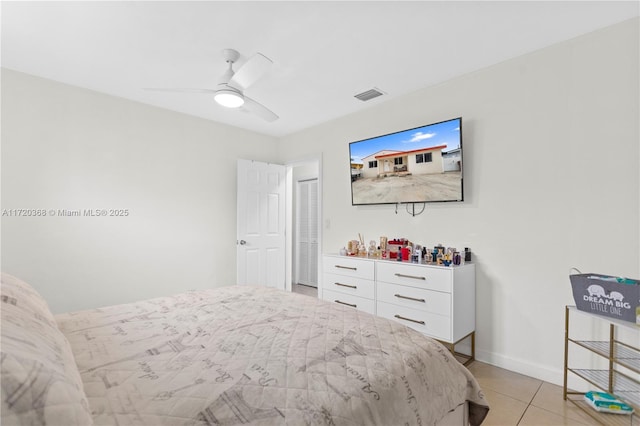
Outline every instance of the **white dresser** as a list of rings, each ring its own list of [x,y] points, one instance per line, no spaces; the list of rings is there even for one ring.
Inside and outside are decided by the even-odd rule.
[[[341,256],[333,256],[325,255],[323,265],[323,276],[321,288],[319,290],[322,299],[349,306],[375,315],[375,263],[369,259]]]
[[[342,304],[400,322],[446,344],[454,353],[456,344],[467,338],[471,338],[471,354],[465,354],[472,360],[475,356],[475,265],[471,264],[449,267],[402,262],[335,255],[324,255],[323,260],[324,272],[319,294],[322,299]]]

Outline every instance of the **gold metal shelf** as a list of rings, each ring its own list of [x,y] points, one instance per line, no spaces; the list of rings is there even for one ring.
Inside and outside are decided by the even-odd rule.
[[[640,426],[640,417],[636,415],[633,416],[598,412],[591,407],[582,397],[577,398],[574,396],[565,398],[569,401],[585,412],[602,425],[611,426]],[[583,394],[569,393],[572,395],[581,395]]]
[[[611,348],[611,342],[607,341],[586,341],[569,339],[570,341],[591,351],[608,359],[612,349],[613,352],[612,361],[639,374],[640,374],[640,350],[622,342],[615,340],[613,342],[613,348]]]
[[[565,332],[564,377],[563,397],[582,409],[593,418],[606,425],[640,425],[640,380],[636,374],[640,374],[640,349],[627,344],[616,339],[616,326],[627,326],[611,319],[609,330],[609,340],[603,341],[577,340],[569,338],[569,322],[570,312],[577,311],[575,307],[566,306],[565,311]],[[567,390],[568,372],[579,377],[599,389],[612,394],[633,407],[635,411],[632,415],[611,414],[604,417],[585,402],[568,396],[584,395],[584,393]],[[570,368],[568,364],[569,342],[574,344],[600,356],[609,361],[609,368],[605,370]],[[581,313],[603,320],[607,320],[607,318],[583,312]],[[629,371],[622,372],[617,369],[622,367]],[[631,372],[635,377],[628,376],[627,372]],[[615,419],[616,423],[612,423]]]
[[[634,406],[635,408],[640,407],[640,383],[629,377],[619,372],[614,370],[610,376],[610,370],[578,369],[567,368],[568,370],[597,387],[615,395],[629,404]],[[612,383],[610,388],[609,379],[612,375]]]

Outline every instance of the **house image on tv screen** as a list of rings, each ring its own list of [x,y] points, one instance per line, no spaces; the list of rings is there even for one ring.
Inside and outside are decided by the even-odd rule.
[[[352,205],[359,205],[389,203],[410,203],[456,201],[463,201],[461,117],[446,121],[350,143],[349,148],[351,171]]]
[[[443,168],[445,172],[456,171],[461,171],[461,148],[457,148],[452,150],[442,153],[443,161]]]
[[[391,175],[414,174],[433,174],[460,170],[460,149],[456,149],[450,152],[444,153],[443,150],[448,146],[444,145],[408,151],[397,151],[383,150],[363,158],[363,168],[362,177],[368,178],[383,177]]]

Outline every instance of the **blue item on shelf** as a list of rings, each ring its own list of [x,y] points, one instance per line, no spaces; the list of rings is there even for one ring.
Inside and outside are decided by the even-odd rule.
[[[631,406],[623,402],[613,395],[604,392],[590,391],[585,393],[584,398],[587,403],[597,411],[602,412],[620,414],[632,414],[634,410]]]

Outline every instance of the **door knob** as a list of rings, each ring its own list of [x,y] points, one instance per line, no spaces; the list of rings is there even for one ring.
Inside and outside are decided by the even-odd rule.
[[[239,243],[241,245],[246,245],[247,242],[244,240],[240,240]]]

